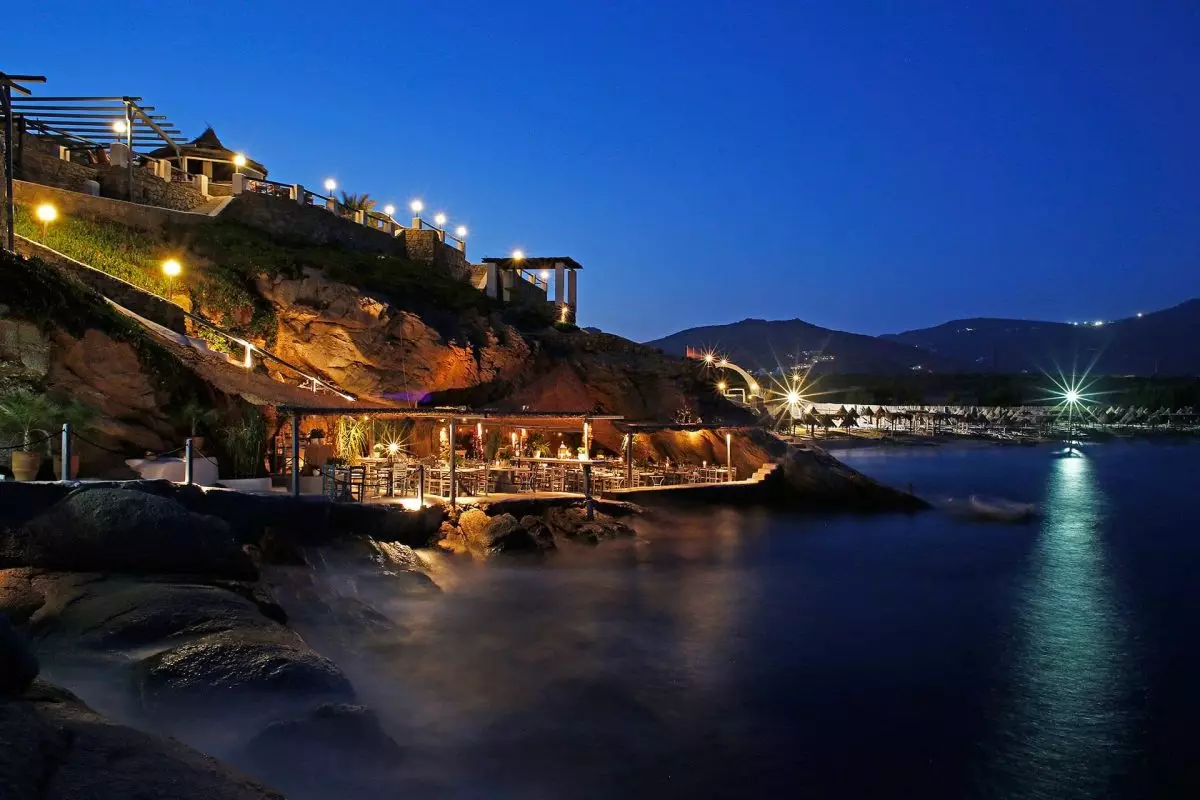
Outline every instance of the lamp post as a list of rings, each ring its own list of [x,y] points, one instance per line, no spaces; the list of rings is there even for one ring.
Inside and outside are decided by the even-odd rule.
[[[48,203],[43,203],[37,207],[35,213],[38,220],[42,223],[43,233],[43,244],[46,240],[49,224],[57,219],[58,215],[57,209],[52,205]]]
[[[411,201],[409,206],[413,216],[412,219],[412,228],[415,230],[421,230],[421,222],[420,215],[424,208],[423,201],[418,198]]]
[[[176,259],[169,259],[162,263],[162,270],[167,279],[167,288],[166,299],[170,300],[172,293],[174,278],[178,276],[181,272],[181,265]]]
[[[233,163],[235,170],[235,174],[238,174],[242,168],[246,166],[246,158],[244,154],[238,153],[233,156]]]

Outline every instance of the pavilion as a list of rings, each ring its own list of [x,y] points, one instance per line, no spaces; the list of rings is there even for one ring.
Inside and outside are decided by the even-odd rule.
[[[229,149],[220,141],[212,127],[207,127],[201,134],[190,142],[181,144],[177,148],[163,147],[150,153],[149,157],[171,161],[172,167],[188,174],[206,176],[211,183],[232,183],[234,174],[239,172],[260,180],[267,178],[267,168],[256,161]],[[244,158],[244,164],[239,165],[235,159]]]
[[[577,307],[577,271],[583,267],[572,258],[563,256],[555,257],[532,257],[519,255],[509,257],[490,257],[482,259],[487,268],[485,290],[488,295],[506,304],[520,299],[524,286],[530,284],[545,300],[555,305],[557,321],[575,323]],[[550,298],[549,283],[552,273],[554,281],[554,296]]]

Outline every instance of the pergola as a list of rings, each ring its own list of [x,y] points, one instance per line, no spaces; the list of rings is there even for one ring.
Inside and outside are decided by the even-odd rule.
[[[15,250],[13,182],[14,160],[13,151],[14,133],[13,92],[26,96],[31,95],[31,90],[22,84],[31,83],[45,83],[46,77],[36,75],[10,75],[0,71],[0,111],[3,115],[4,152],[3,157],[4,185],[4,199],[5,249],[11,252]]]
[[[489,295],[506,303],[511,302],[516,279],[525,280],[546,293],[547,300],[553,302],[560,310],[560,320],[566,322],[574,320],[577,307],[577,272],[583,266],[572,258],[564,256],[554,257],[539,257],[517,256],[513,257],[487,257],[482,260],[488,270],[486,288]],[[551,301],[549,289],[550,273],[554,276],[554,295]]]
[[[457,490],[456,481],[457,459],[454,445],[458,424],[498,424],[513,428],[581,432],[585,449],[590,447],[592,427],[595,422],[615,423],[624,420],[623,416],[570,410],[566,411],[520,411],[514,412],[491,409],[471,409],[464,407],[409,408],[378,406],[365,407],[281,405],[277,411],[291,416],[291,458],[292,468],[290,489],[293,496],[300,495],[300,420],[304,416],[335,417],[359,415],[376,419],[428,420],[446,421],[450,444],[449,452],[450,492],[448,499],[452,508],[457,504]],[[625,458],[627,471],[632,469],[632,448],[626,448]],[[586,478],[590,478],[590,459],[580,459]],[[590,489],[584,492],[590,502]],[[590,480],[585,480],[585,486],[590,486]]]
[[[28,95],[11,100],[11,112],[6,105],[6,125],[11,124],[12,118],[18,118],[25,130],[31,130],[70,150],[92,150],[105,147],[105,143],[122,142],[127,150],[130,200],[133,192],[132,174],[135,149],[166,145],[178,155],[180,146],[185,143],[182,133],[164,115],[150,113],[156,110],[155,106],[142,105],[142,98],[133,96],[35,96]]]

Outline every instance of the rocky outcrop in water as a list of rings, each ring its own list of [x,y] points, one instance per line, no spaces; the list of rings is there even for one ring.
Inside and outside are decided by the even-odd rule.
[[[634,535],[634,530],[615,514],[595,510],[590,521],[583,503],[571,501],[557,506],[517,500],[466,509],[443,524],[437,544],[442,549],[455,554],[467,554],[477,558],[486,558],[503,554],[543,554],[556,548],[561,541],[595,545],[604,540]],[[626,517],[637,509],[626,504],[603,503],[597,504]]]

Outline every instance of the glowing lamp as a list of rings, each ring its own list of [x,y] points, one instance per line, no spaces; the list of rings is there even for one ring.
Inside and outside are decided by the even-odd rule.
[[[727,387],[726,381],[720,381],[716,384],[716,388],[720,391],[724,392]]]
[[[795,391],[789,391],[786,396],[788,403],[794,405],[799,403],[801,398],[799,393]]]
[[[525,255],[523,251],[518,249],[512,251],[511,258],[514,261],[520,261],[524,259]]]
[[[1080,402],[1081,396],[1077,390],[1072,389],[1065,391],[1064,397],[1067,403],[1072,404],[1076,404]]]
[[[423,202],[419,199],[415,199],[410,202],[410,210],[415,214],[419,214],[424,210],[424,206]]]
[[[181,272],[181,265],[176,259],[169,259],[162,264],[162,270],[165,275],[172,278],[178,276]]]
[[[714,359],[714,355],[711,353],[705,353],[703,357],[704,362],[709,364],[713,363]]]
[[[327,192],[332,192],[336,189],[337,185],[335,179],[329,178],[324,181],[324,187]]]
[[[389,204],[384,207],[384,213],[390,217],[394,215],[396,209],[394,205]]]
[[[468,230],[466,226],[461,225],[456,228],[455,235],[460,239],[465,239],[468,234]]]
[[[390,442],[387,446],[387,450],[389,454],[394,455],[399,452],[399,444],[396,442]]]
[[[125,120],[118,120],[112,123],[112,130],[119,135],[124,135],[128,130],[128,126]]]
[[[447,221],[447,216],[443,213],[439,212],[435,214],[434,219],[435,224],[439,227],[444,227]]]
[[[549,274],[548,270],[545,270],[541,271],[540,276],[543,280],[548,280]]]
[[[48,203],[44,203],[38,206],[35,213],[38,220],[44,224],[55,221],[58,215],[57,209],[52,205]]]
[[[236,153],[233,158],[233,162],[234,166],[240,168],[245,166],[247,162],[245,155],[240,153]]]

